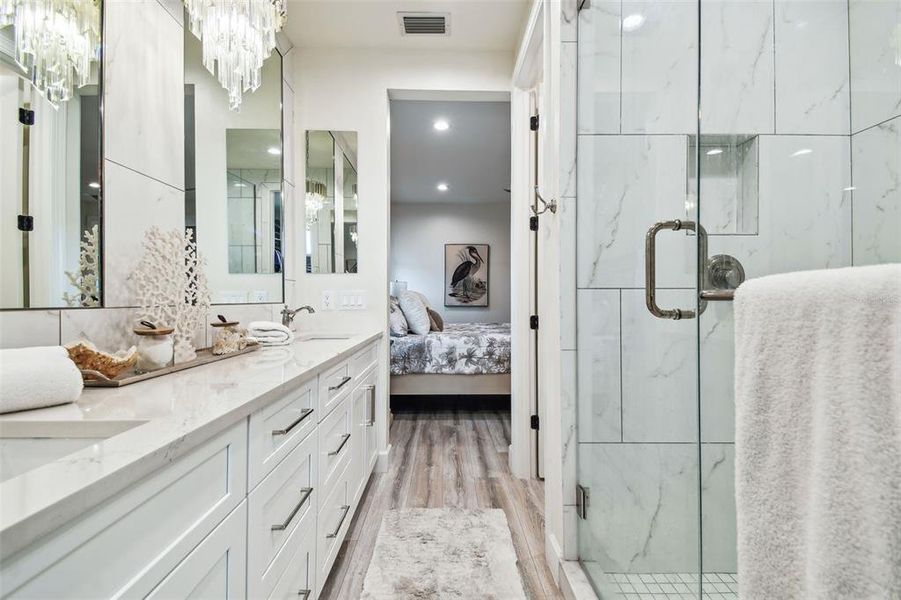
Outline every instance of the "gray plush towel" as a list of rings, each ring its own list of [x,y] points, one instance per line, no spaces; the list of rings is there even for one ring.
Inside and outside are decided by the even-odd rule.
[[[754,600],[812,599],[867,600],[901,598],[901,264],[782,274],[749,281],[739,288],[735,297],[736,383],[736,488],[740,598]]]

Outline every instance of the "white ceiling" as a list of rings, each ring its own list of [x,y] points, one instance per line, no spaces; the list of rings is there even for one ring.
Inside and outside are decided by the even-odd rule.
[[[286,33],[295,46],[302,48],[324,47],[402,49],[515,51],[528,14],[529,0],[408,0],[404,1],[384,0],[288,0]],[[399,11],[450,13],[450,36],[402,36],[396,13]]]
[[[458,203],[509,202],[510,196],[503,188],[510,188],[510,102],[449,102],[393,100],[391,106],[391,202],[418,203],[452,202]],[[440,118],[451,124],[449,130],[441,132],[434,130],[433,123]],[[445,192],[438,191],[436,185],[445,181],[450,188]]]

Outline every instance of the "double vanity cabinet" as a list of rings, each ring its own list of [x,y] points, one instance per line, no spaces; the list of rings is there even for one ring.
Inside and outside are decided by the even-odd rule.
[[[337,556],[363,492],[379,456],[378,411],[387,410],[378,397],[379,339],[371,336],[305,378],[301,374],[266,392],[269,400],[253,406],[251,411],[182,455],[93,507],[85,506],[81,516],[64,523],[4,561],[0,573],[2,598],[232,598],[312,600],[317,597]],[[230,420],[214,412],[214,419]]]

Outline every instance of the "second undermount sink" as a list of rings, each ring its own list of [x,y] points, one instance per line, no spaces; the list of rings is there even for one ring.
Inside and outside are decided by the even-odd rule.
[[[7,480],[94,445],[146,422],[142,420],[95,421],[47,421],[5,420],[0,423],[0,483]]]
[[[297,340],[301,342],[314,341],[324,341],[347,340],[354,336],[347,334],[317,333],[310,333],[297,336]]]

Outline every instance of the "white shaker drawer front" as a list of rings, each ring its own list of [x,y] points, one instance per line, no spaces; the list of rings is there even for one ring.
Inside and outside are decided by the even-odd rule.
[[[311,521],[310,525],[295,530],[273,563],[272,570],[282,569],[277,577],[272,577],[271,593],[256,595],[250,592],[249,599],[264,598],[271,600],[314,600],[316,596],[316,545],[317,537],[315,523]]]
[[[297,528],[315,528],[315,509],[317,505],[316,448],[317,435],[311,435],[297,446],[249,495],[248,538],[249,546],[248,571],[253,598],[265,596],[269,590],[256,588],[256,584],[268,580],[274,583],[271,571],[276,570],[273,564],[276,555]]]
[[[246,572],[244,568],[246,552],[246,503],[242,503],[170,573],[153,590],[147,597],[148,600],[164,600],[196,598],[206,600],[238,600],[244,598]]]
[[[249,455],[249,470],[250,488],[253,489],[291,450],[315,428],[317,421],[317,408],[318,386],[315,378],[304,383],[281,399],[272,403],[250,416]]]
[[[351,404],[349,396],[319,425],[319,485],[321,496],[328,495],[350,459],[353,447],[352,440],[354,429],[352,423]]]
[[[378,341],[373,341],[351,359],[351,368],[353,377],[357,378],[378,361]]]
[[[220,434],[69,524],[60,527],[59,533],[5,562],[0,570],[0,596],[14,598],[79,598],[142,597],[151,592],[246,496],[247,420]]]
[[[352,383],[353,377],[351,372],[349,363],[345,361],[319,376],[319,394],[321,407],[318,421],[324,420],[353,387]]]
[[[326,498],[321,505],[318,518],[318,527],[317,560],[319,564],[317,575],[317,580],[320,586],[325,582],[339,550],[352,518],[351,509],[351,500],[347,482],[342,473],[338,483]]]

